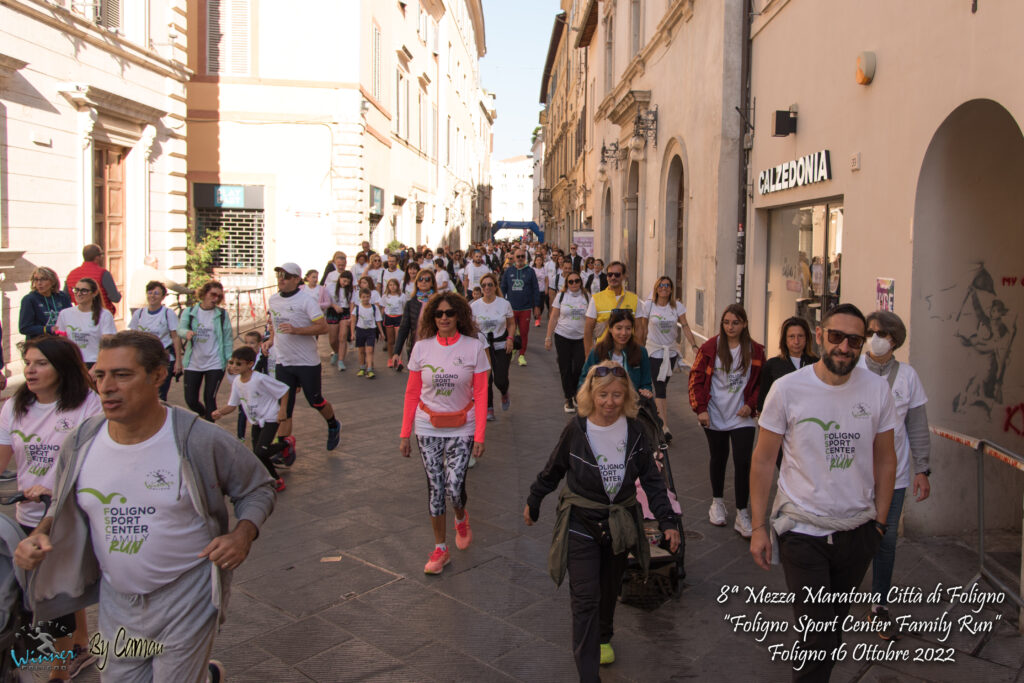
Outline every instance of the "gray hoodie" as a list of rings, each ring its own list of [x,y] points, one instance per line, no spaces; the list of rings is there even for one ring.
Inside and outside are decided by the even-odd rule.
[[[229,521],[225,495],[231,498],[237,520],[249,520],[259,529],[272,512],[276,497],[268,472],[251,451],[225,431],[181,408],[170,407],[173,431],[179,454],[179,497],[183,487],[201,518],[205,519],[211,538],[229,533]],[[103,414],[85,420],[63,443],[56,465],[56,484],[49,516],[54,520],[49,536],[53,548],[38,567],[27,575],[27,598],[37,619],[44,620],[71,613],[98,601],[101,570],[93,550],[88,519],[77,505],[75,486],[86,454],[94,438],[107,421]],[[223,621],[228,599],[231,573],[210,563],[212,582],[211,600],[219,609],[219,620]]]

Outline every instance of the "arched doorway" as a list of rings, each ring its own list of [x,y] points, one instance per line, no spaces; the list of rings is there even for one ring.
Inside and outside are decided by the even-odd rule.
[[[913,249],[913,293],[910,326],[910,361],[921,378],[928,397],[929,422],[973,436],[991,439],[1019,452],[1024,444],[1024,367],[1019,361],[1024,353],[1024,277],[1020,256],[1024,243],[1020,221],[1024,211],[1024,137],[1016,120],[1003,106],[991,100],[972,100],[957,107],[938,127],[924,156],[915,195]],[[976,466],[961,448],[933,440],[932,468],[945,471],[944,480],[967,482],[953,493],[962,504],[946,511],[907,512],[925,533],[951,532],[975,520],[962,518],[962,509],[972,509]],[[985,489],[988,525],[1020,525],[1020,502],[1024,486],[1020,478],[1006,477],[999,467],[987,467]]]
[[[600,243],[598,256],[603,259],[606,263],[610,257],[611,253],[612,219],[612,198],[610,187],[606,189],[603,207],[602,238]]]
[[[638,268],[638,205],[639,163],[634,161],[630,165],[627,183],[627,190],[623,200],[624,204],[624,214],[622,242],[622,258],[625,263],[629,289],[635,292],[638,286],[637,280]]]
[[[684,238],[683,223],[685,194],[683,189],[684,179],[682,159],[677,155],[671,160],[666,182],[664,226],[665,232],[665,240],[663,254],[663,273],[669,274],[673,279],[676,289],[676,298],[685,302],[684,291]]]

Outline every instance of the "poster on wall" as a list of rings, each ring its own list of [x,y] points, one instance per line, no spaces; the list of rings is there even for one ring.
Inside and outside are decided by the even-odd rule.
[[[578,231],[573,234],[572,242],[577,245],[578,249],[577,254],[585,259],[594,253],[594,231]]]
[[[883,311],[894,312],[894,278],[882,278],[880,277],[876,279],[876,310]]]

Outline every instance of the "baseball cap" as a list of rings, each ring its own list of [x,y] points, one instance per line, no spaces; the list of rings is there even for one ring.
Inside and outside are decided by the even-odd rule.
[[[274,268],[275,271],[282,271],[290,275],[301,278],[302,276],[302,272],[299,266],[293,262],[287,262]]]

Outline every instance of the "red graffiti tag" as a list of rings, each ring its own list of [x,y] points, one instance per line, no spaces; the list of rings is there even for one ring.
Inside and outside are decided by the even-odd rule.
[[[1005,432],[1012,432],[1019,436],[1024,435],[1024,402],[1014,406],[1006,406],[1006,415],[1003,428]]]
[[[1002,286],[1015,286],[1019,283],[1024,287],[1024,277],[1004,276],[1002,279]]]

